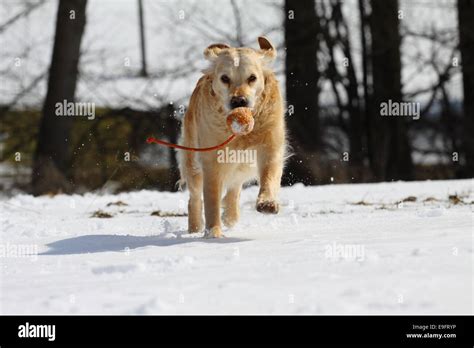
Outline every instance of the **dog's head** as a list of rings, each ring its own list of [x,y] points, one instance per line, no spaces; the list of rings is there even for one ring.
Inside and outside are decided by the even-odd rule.
[[[213,76],[212,83],[213,90],[220,99],[226,111],[239,107],[245,107],[254,108],[257,100],[259,96],[265,88],[265,72],[268,68],[268,64],[274,60],[276,56],[276,51],[274,47],[266,37],[259,37],[258,41],[260,48],[259,50],[248,48],[234,48],[224,44],[213,44],[206,48],[203,55],[211,62],[211,66],[206,72]]]

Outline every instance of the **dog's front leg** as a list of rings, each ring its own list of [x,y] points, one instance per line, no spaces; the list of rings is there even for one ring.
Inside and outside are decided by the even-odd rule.
[[[281,152],[277,150],[268,152],[264,150],[259,152],[258,157],[258,163],[260,179],[260,189],[256,204],[257,212],[266,213],[277,214],[279,210],[279,205],[277,199],[277,197],[280,187],[283,168],[283,156]]]
[[[222,180],[215,163],[208,163],[205,166],[203,173],[204,173],[204,186],[203,190],[204,198],[204,204],[206,227],[205,238],[219,238],[223,236],[222,232],[220,212],[221,210]]]

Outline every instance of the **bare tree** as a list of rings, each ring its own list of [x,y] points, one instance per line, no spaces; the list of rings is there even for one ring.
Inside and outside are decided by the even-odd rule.
[[[363,102],[362,98],[359,94],[359,82],[356,75],[355,66],[349,35],[349,29],[347,21],[343,14],[341,0],[331,0],[327,6],[325,1],[320,3],[321,10],[320,25],[324,40],[324,44],[327,48],[328,62],[328,67],[324,72],[324,77],[329,79],[331,83],[333,93],[335,97],[339,113],[339,123],[341,128],[345,133],[349,141],[350,156],[347,158],[350,169],[350,173],[353,180],[360,181],[364,175],[365,140],[366,138],[364,126]],[[345,60],[338,62],[336,57],[337,53],[341,53]],[[345,92],[345,99],[341,94]]]
[[[474,16],[474,0],[458,0],[458,14],[459,26],[460,48],[462,61],[463,77],[464,108],[463,144],[466,163],[465,169],[461,176],[470,177],[474,177],[474,87],[474,26],[473,22]]]
[[[372,163],[374,158],[371,141],[372,137],[370,122],[373,116],[371,114],[373,110],[371,98],[372,94],[369,83],[369,78],[372,74],[372,64],[369,47],[370,29],[368,18],[368,0],[359,0],[358,4],[360,20],[361,57],[362,63],[362,84],[363,102],[361,102],[361,110],[366,136],[366,142],[365,140],[367,155],[370,163]]]
[[[285,0],[285,34],[286,56],[285,66],[286,74],[286,94],[289,111],[288,124],[296,155],[290,161],[287,171],[292,173],[294,181],[302,181],[308,183],[313,183],[313,174],[305,166],[309,158],[299,158],[305,152],[315,152],[321,149],[321,140],[319,120],[319,107],[318,103],[319,89],[318,85],[320,76],[317,63],[319,23],[314,0]]]
[[[87,0],[70,0],[68,1],[59,1],[54,44],[49,76],[47,93],[43,108],[37,147],[34,158],[32,178],[33,193],[38,195],[50,192],[71,192],[71,185],[67,177],[70,142],[70,131],[72,124],[72,118],[55,116],[55,105],[59,102],[74,100],[78,70],[78,65],[80,54],[80,47],[86,21],[86,8]]]
[[[285,5],[285,31],[286,53],[286,85],[287,103],[294,107],[294,114],[289,119],[289,126],[291,131],[305,149],[316,150],[320,145],[320,136],[318,110],[318,90],[319,74],[317,63],[318,37],[318,18],[316,12],[314,0],[306,0],[298,1],[286,0]]]
[[[20,19],[25,17],[27,16],[36,9],[42,6],[45,2],[45,0],[35,2],[31,3],[25,3],[25,6],[23,10],[12,17],[5,22],[0,24],[0,35],[4,31],[11,25]]]
[[[142,63],[140,75],[143,77],[147,77],[148,73],[147,72],[146,51],[145,27],[144,25],[143,4],[143,0],[138,0],[139,23],[140,39],[140,43],[141,63]]]
[[[372,157],[371,167],[376,180],[409,180],[413,178],[413,166],[411,156],[411,150],[408,138],[406,119],[402,117],[380,117],[380,104],[387,101],[402,102],[401,78],[400,38],[398,12],[398,0],[371,0],[372,11],[370,17],[373,87],[373,112],[368,113],[371,118],[369,123],[371,139],[369,139]]]

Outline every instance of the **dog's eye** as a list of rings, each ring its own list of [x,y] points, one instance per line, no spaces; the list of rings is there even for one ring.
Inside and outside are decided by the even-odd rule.
[[[248,77],[248,82],[250,83],[256,81],[257,77],[256,76],[252,74],[253,75],[250,75],[249,79]]]
[[[230,78],[226,75],[222,75],[221,77],[221,81],[226,84],[229,84],[230,82]]]

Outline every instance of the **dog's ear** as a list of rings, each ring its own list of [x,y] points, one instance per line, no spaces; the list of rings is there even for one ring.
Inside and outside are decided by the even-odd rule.
[[[220,43],[216,43],[218,44],[213,44],[209,46],[204,50],[204,54],[205,58],[211,61],[215,60],[220,53],[224,50],[230,48],[230,46]]]
[[[277,53],[275,48],[271,42],[265,37],[261,36],[263,37],[258,37],[258,41],[260,49],[259,53],[260,53],[266,62],[272,62],[276,57]]]

